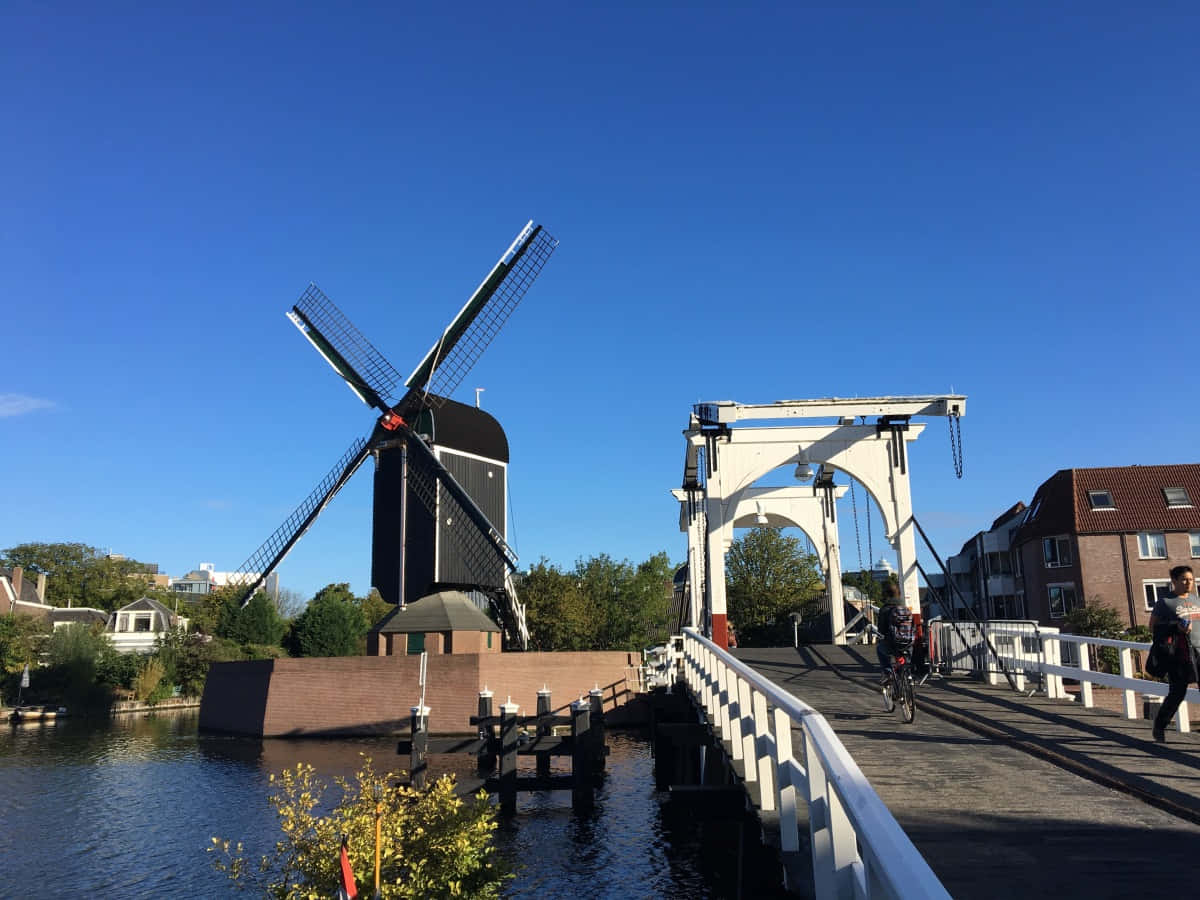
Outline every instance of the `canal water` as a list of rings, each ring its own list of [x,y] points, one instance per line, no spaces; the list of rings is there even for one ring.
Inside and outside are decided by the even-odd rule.
[[[4,862],[0,896],[177,897],[226,897],[233,892],[226,876],[213,870],[207,848],[213,835],[245,842],[252,858],[269,850],[280,834],[275,814],[267,802],[269,776],[302,761],[312,764],[327,780],[357,771],[363,753],[372,757],[377,771],[403,768],[392,739],[262,740],[199,734],[195,710],[148,716],[120,716],[100,723],[69,719],[44,724],[4,725],[0,731],[0,857]],[[670,813],[655,788],[649,746],[643,734],[611,731],[607,776],[592,814],[583,818],[572,811],[569,791],[519,795],[517,816],[500,826],[497,843],[517,874],[504,891],[508,897],[720,897],[736,895],[737,839],[724,822],[703,824]]]

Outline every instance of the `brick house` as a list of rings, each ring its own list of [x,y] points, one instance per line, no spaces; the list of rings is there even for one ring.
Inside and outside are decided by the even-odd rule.
[[[1155,599],[1169,588],[1168,570],[1177,564],[1200,565],[1200,463],[1059,470],[1039,487],[1013,536],[1013,551],[1023,575],[1026,615],[1047,625],[1060,625],[1068,612],[1086,602],[1099,602],[1117,611],[1130,625],[1146,625]]]
[[[396,607],[369,631],[367,637],[367,656],[405,655],[426,652],[433,654],[466,654],[497,653],[501,651],[500,627],[463,592],[448,590],[428,595],[412,603]]]
[[[42,620],[47,620],[53,607],[45,603],[47,578],[46,574],[37,574],[36,585],[25,575],[22,566],[16,566],[10,569],[0,569],[0,614],[26,614]]]

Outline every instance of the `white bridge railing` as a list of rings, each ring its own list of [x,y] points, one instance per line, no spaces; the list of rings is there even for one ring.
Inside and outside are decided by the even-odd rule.
[[[1169,689],[1167,683],[1135,678],[1132,651],[1149,651],[1151,644],[1061,633],[1057,628],[1041,626],[1032,621],[996,620],[981,623],[944,621],[939,618],[929,621],[931,663],[935,668],[981,672],[990,684],[997,684],[1004,675],[996,662],[997,656],[1013,676],[1018,690],[1023,690],[1026,677],[1037,676],[1046,696],[1053,699],[1066,699],[1063,678],[1078,680],[1080,697],[1085,707],[1094,707],[1093,684],[1120,689],[1122,693],[1122,714],[1129,719],[1141,718],[1137,694],[1165,697]],[[1095,671],[1091,666],[1089,647],[1108,647],[1118,651],[1119,675]],[[1178,731],[1190,731],[1188,704],[1200,702],[1200,690],[1190,687],[1176,715]],[[995,650],[995,656],[988,648],[985,636]]]
[[[806,804],[815,894],[819,898],[946,898],[950,896],[888,810],[824,718],[816,710],[781,689],[690,628],[685,630],[683,642],[683,670],[686,682],[735,761],[741,761],[748,789],[754,783],[762,810],[778,810],[783,852],[799,853],[799,802]]]

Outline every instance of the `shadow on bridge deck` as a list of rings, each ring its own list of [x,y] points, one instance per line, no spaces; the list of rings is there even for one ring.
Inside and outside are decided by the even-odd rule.
[[[734,655],[824,715],[874,787],[951,894],[960,898],[1028,896],[1127,896],[1180,884],[1200,851],[1200,735],[1169,732],[1167,745],[1153,744],[1147,720],[1126,720],[1111,712],[1019,693],[963,677],[933,680],[919,687],[916,723],[904,726],[897,713],[886,713],[876,685],[878,674],[874,648],[818,645],[804,648],[740,649]]]

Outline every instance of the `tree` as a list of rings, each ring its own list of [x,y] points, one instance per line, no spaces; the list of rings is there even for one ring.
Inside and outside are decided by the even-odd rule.
[[[73,623],[56,630],[51,635],[47,644],[47,666],[37,670],[31,684],[37,694],[47,700],[66,703],[73,713],[105,711],[111,703],[112,693],[110,686],[97,681],[98,660],[111,648],[111,641],[102,631],[81,623]]]
[[[572,572],[564,572],[543,559],[522,578],[517,591],[525,604],[532,646],[540,650],[638,650],[661,642],[667,637],[673,572],[668,556],[662,552],[635,566],[627,560],[619,562],[604,554],[577,561]]]
[[[360,644],[367,627],[359,600],[352,594],[347,583],[327,585],[318,592],[292,624],[287,647],[293,655],[313,657],[358,656]]]
[[[35,663],[49,635],[50,630],[46,623],[32,616],[22,614],[0,615],[0,674],[22,672],[25,666]]]
[[[1116,610],[1106,605],[1098,597],[1094,597],[1082,606],[1072,609],[1067,615],[1064,623],[1068,632],[1080,635],[1114,639],[1124,639],[1126,624]],[[1119,665],[1119,653],[1114,647],[1090,647],[1092,668],[1109,672],[1116,672]]]
[[[870,570],[861,570],[854,572],[847,572],[842,574],[842,582],[844,586],[854,587],[862,593],[874,604],[878,604],[882,597],[882,583],[874,578]]]
[[[526,615],[531,649],[542,651],[572,651],[590,648],[596,617],[596,611],[575,574],[562,572],[543,558],[522,577],[518,589],[519,596],[526,607]]]
[[[147,583],[140,575],[145,573],[147,566],[135,560],[110,557],[98,549],[81,543],[43,543],[33,542],[18,545],[3,551],[0,562],[5,567],[21,566],[29,577],[47,574],[46,602],[53,606],[88,606],[110,612],[139,598],[147,592]]]
[[[327,786],[316,776],[313,767],[302,763],[270,779],[275,793],[269,799],[278,816],[283,838],[274,845],[274,855],[251,860],[242,845],[214,836],[211,848],[215,868],[228,874],[239,889],[277,898],[334,897],[339,886],[339,847],[345,834],[350,866],[360,884],[369,883],[374,871],[375,813],[377,801],[381,808],[380,897],[385,898],[498,898],[503,881],[508,877],[493,860],[496,812],[483,792],[466,799],[456,796],[453,776],[444,776],[424,791],[397,785],[396,773],[376,774],[368,757],[353,781],[336,777],[343,798],[326,816],[318,813],[330,805],[322,801]]]
[[[804,553],[800,541],[773,528],[759,527],[750,530],[733,543],[726,557],[726,589],[729,616],[737,631],[739,644],[751,646],[791,641],[792,629],[788,616],[821,593],[823,587],[815,556]]]
[[[376,625],[389,613],[394,609],[394,605],[384,600],[376,588],[371,588],[367,596],[361,599],[359,603],[368,630]]]
[[[195,633],[185,633],[181,630],[176,629],[160,636],[157,640],[155,654],[164,666],[163,680],[168,684],[180,686],[182,696],[197,697],[202,695],[209,667],[214,660],[217,642],[206,640],[205,636]]]
[[[243,645],[278,646],[287,628],[286,624],[280,617],[272,601],[264,591],[256,591],[244,607],[240,602],[240,591],[226,589],[213,593],[220,595],[220,611],[215,631],[218,636],[232,640]]]
[[[302,594],[298,591],[284,588],[279,590],[275,603],[277,611],[282,618],[290,620],[302,612],[306,604]]]

